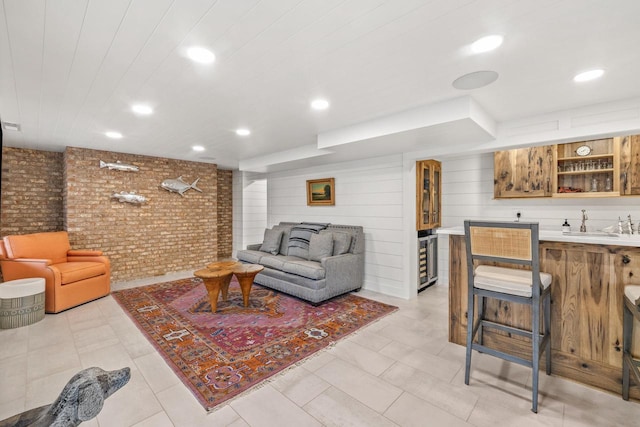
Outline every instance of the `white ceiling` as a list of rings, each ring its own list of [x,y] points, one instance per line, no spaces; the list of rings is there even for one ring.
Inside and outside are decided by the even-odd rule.
[[[4,131],[5,146],[61,151],[70,146],[216,163],[223,168],[238,168],[239,162],[264,158],[279,165],[279,153],[304,152],[311,158],[319,135],[334,133],[349,127],[466,96],[478,104],[497,123],[549,112],[640,96],[640,40],[640,0],[165,0],[3,0],[0,10],[0,120],[20,124],[21,132]],[[377,153],[402,150],[409,146],[450,143],[475,134],[465,122],[457,135],[450,126],[404,137],[405,143],[394,144],[378,141]],[[463,74],[480,70],[496,70],[500,79],[485,88],[468,91],[455,90],[450,83]],[[468,44],[483,36],[498,33],[505,36],[504,44],[494,52],[471,56]],[[212,65],[195,64],[185,57],[185,49],[194,45],[209,47],[217,56]],[[571,80],[576,73],[593,68],[606,69],[603,79],[578,85]],[[133,102],[146,102],[155,108],[153,116],[139,117],[129,111]],[[309,102],[319,96],[331,101],[329,111],[311,111]],[[117,129],[125,138],[111,141],[103,134]],[[252,129],[250,137],[239,137],[234,132],[239,126]],[[204,145],[205,153],[192,153],[191,145]],[[338,161],[334,153],[315,158]],[[357,144],[344,152],[358,153]]]

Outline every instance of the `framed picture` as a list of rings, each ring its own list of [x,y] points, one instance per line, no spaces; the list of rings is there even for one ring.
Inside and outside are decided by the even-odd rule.
[[[325,179],[307,180],[307,205],[310,206],[335,205],[335,191],[334,178],[323,178]]]

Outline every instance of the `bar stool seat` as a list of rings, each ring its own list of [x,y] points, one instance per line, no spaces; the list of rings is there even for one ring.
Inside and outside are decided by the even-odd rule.
[[[474,287],[491,291],[500,292],[526,297],[531,297],[532,293],[532,271],[509,268],[484,265],[480,265],[475,270]],[[540,278],[541,286],[545,289],[549,287],[553,278],[549,273],[540,272]]]
[[[622,395],[624,400],[629,400],[630,377],[633,376],[635,384],[640,386],[640,360],[634,359],[631,353],[632,343],[634,318],[640,320],[640,285],[630,285],[624,287],[623,330],[623,366],[622,370],[623,376]]]

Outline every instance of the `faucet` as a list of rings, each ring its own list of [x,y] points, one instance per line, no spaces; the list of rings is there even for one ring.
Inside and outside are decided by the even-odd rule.
[[[580,232],[585,232],[587,231],[585,222],[588,218],[586,214],[586,210],[584,209],[582,209],[582,222],[580,228]]]

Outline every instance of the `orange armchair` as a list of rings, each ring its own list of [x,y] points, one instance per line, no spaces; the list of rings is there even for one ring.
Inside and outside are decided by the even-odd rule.
[[[71,250],[67,231],[5,236],[0,244],[0,264],[4,281],[34,277],[43,277],[46,283],[45,298],[45,312],[56,313],[89,301],[108,295],[110,291],[110,262],[100,251],[84,250]]]

